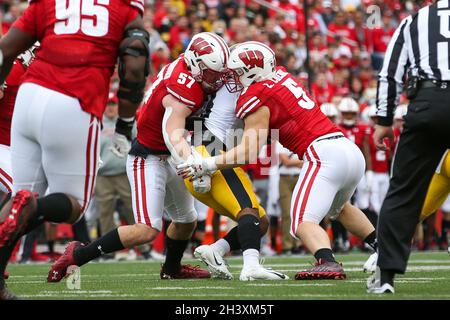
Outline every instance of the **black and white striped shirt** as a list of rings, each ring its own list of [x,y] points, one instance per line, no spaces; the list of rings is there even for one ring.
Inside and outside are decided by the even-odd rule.
[[[402,21],[391,39],[386,52],[382,69],[379,74],[377,98],[377,107],[378,123],[382,125],[391,125],[395,109],[398,104],[400,95],[403,88],[403,82],[406,74],[410,76],[418,76],[422,79],[433,79],[443,81],[450,81],[449,49],[450,41],[450,0],[441,0],[433,4],[423,8],[413,15],[409,16]]]

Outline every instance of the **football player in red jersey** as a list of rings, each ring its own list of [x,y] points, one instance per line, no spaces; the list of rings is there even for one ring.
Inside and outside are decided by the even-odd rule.
[[[14,245],[20,237],[46,221],[58,223],[74,223],[81,217],[89,202],[94,186],[98,163],[100,121],[107,101],[110,81],[118,58],[120,83],[119,93],[120,117],[116,125],[115,150],[120,156],[129,146],[127,139],[130,135],[136,109],[142,99],[148,68],[148,34],[144,29],[142,19],[144,1],[140,0],[104,0],[99,3],[89,0],[67,0],[32,0],[22,16],[14,23],[9,31],[0,41],[0,55],[3,59],[0,74],[0,83],[4,82],[18,54],[29,48],[38,40],[41,45],[34,61],[27,70],[17,95],[11,132],[11,157],[14,163],[12,171],[14,197],[3,207],[0,216],[0,274],[4,270]],[[13,298],[0,281],[0,298]],[[109,236],[118,239],[118,232]],[[50,193],[44,196],[47,187]]]
[[[370,192],[369,188],[372,175],[372,168],[369,147],[369,126],[358,121],[359,107],[358,103],[352,98],[346,97],[341,100],[338,106],[338,110],[340,111],[342,119],[339,128],[350,141],[354,142],[359,147],[363,154],[366,162],[366,173],[358,184],[355,196],[355,205],[360,209],[365,210],[369,208],[369,204]]]
[[[374,142],[373,135],[375,131],[374,126],[370,126],[369,129],[370,135],[369,144],[370,148],[371,162],[373,174],[370,187],[370,203],[371,207],[375,212],[378,215],[380,211],[382,203],[389,187],[389,169],[390,151],[386,150],[378,150]],[[371,105],[369,108],[368,114],[372,122],[375,123],[376,117],[376,105]]]
[[[374,246],[376,242],[375,230],[364,214],[358,209],[350,205],[349,200],[365,170],[364,158],[360,151],[352,142],[345,138],[338,128],[326,117],[294,77],[280,67],[276,67],[275,56],[272,50],[262,43],[250,41],[235,46],[231,52],[228,67],[233,73],[234,81],[227,83],[231,91],[243,89],[237,103],[236,115],[244,120],[245,126],[241,144],[219,156],[206,158],[193,158],[178,166],[179,173],[185,177],[198,177],[221,169],[233,167],[255,161],[259,153],[260,147],[266,142],[269,135],[269,129],[277,129],[280,143],[303,158],[304,164],[291,203],[291,236],[302,239],[306,247],[313,253],[317,260],[317,265],[310,269],[297,274],[295,279],[342,279],[346,277],[343,268],[334,258],[327,233],[318,224],[328,215],[341,221],[350,231]],[[273,139],[276,132],[271,131],[270,134]],[[241,277],[246,274],[243,270]]]
[[[127,173],[131,188],[133,209],[135,221],[135,225],[121,226],[113,232],[120,234],[120,242],[114,243],[108,234],[85,246],[75,241],[68,244],[72,250],[58,260],[49,272],[48,281],[56,282],[61,280],[73,260],[79,267],[103,254],[96,248],[101,247],[105,253],[113,249],[118,250],[124,247],[131,247],[152,242],[162,229],[162,217],[165,209],[172,221],[167,231],[166,258],[161,270],[161,279],[210,278],[210,272],[188,265],[181,265],[182,256],[196,226],[197,216],[193,198],[185,187],[183,179],[177,175],[174,166],[192,157],[191,148],[185,139],[185,130],[186,118],[197,111],[203,104],[205,94],[214,92],[222,86],[222,80],[229,54],[228,46],[222,38],[212,33],[205,33],[196,34],[189,44],[184,54],[161,70],[153,84],[146,94],[143,106],[140,110],[137,126],[138,133],[127,158]]]
[[[0,89],[0,189],[2,192],[10,194],[12,191],[12,181],[10,149],[10,135],[12,118],[16,96],[24,74],[34,58],[35,52],[39,45],[40,44],[35,44],[33,47],[23,53],[14,62],[11,71]],[[0,203],[0,210],[3,204]]]
[[[11,158],[10,153],[10,135],[12,115],[17,94],[22,78],[31,62],[34,57],[34,53],[37,46],[33,46],[30,50],[27,50],[14,61],[11,71],[5,81],[0,91],[0,190],[7,194],[3,203],[0,203],[0,210],[10,197],[11,196],[12,188]],[[6,270],[4,273],[4,279],[8,279]]]

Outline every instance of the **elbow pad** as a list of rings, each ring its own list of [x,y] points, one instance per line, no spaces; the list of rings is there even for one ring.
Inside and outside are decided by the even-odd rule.
[[[140,103],[143,98],[146,79],[150,72],[149,63],[149,34],[146,30],[138,28],[131,28],[126,30],[125,29],[124,41],[119,50],[119,64],[118,71],[120,82],[120,86],[128,89],[129,91],[118,90],[118,97],[129,101],[133,103]],[[141,56],[145,57],[145,64],[142,71],[144,74],[144,80],[137,82],[130,81],[126,79],[126,65],[123,58],[127,55],[137,57]],[[130,46],[134,40],[138,40],[143,43],[144,48]]]

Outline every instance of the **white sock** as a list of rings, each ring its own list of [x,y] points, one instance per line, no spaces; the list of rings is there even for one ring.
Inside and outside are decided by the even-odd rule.
[[[258,266],[260,265],[259,260],[259,251],[255,249],[248,249],[243,252],[243,258],[244,264],[243,269],[248,268]]]
[[[219,253],[222,257],[226,255],[225,254],[229,253],[231,250],[229,243],[224,239],[219,239],[219,240],[212,244],[211,246],[213,250]]]

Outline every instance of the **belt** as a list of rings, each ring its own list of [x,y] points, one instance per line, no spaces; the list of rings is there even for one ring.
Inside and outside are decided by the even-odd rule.
[[[322,141],[325,140],[332,140],[342,138],[345,136],[343,135],[336,135],[332,136],[323,138],[321,138],[315,141],[316,142]]]
[[[435,88],[446,89],[450,89],[450,82],[446,81],[432,80],[423,80],[421,81],[420,82],[420,88]]]

